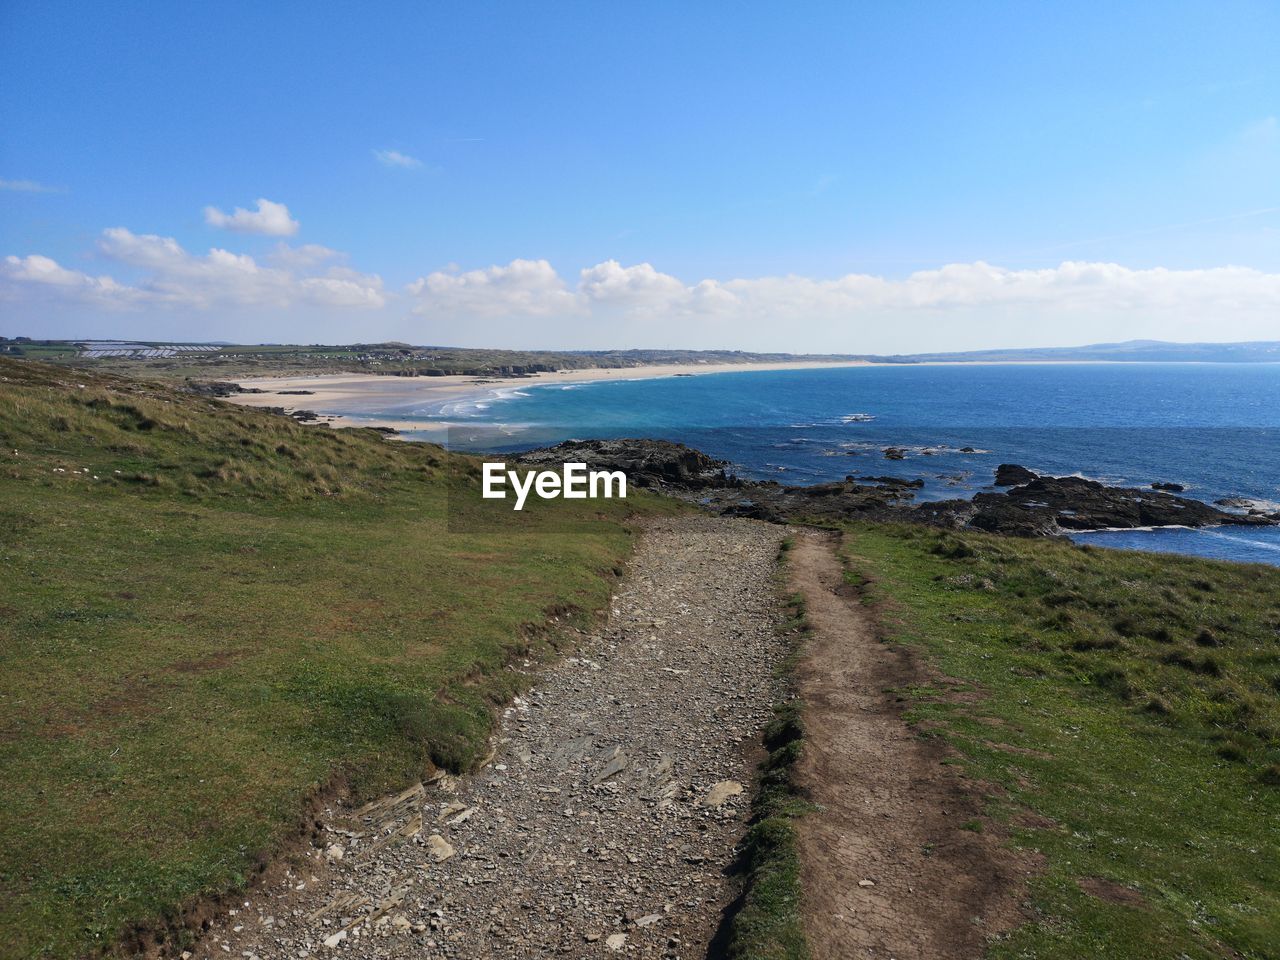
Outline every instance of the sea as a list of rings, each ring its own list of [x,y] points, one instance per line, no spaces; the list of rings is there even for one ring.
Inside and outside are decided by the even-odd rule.
[[[1018,463],[1043,474],[1083,476],[1109,484],[1148,488],[1155,482],[1180,484],[1188,496],[1210,502],[1226,499],[1244,509],[1280,510],[1280,364],[1125,363],[1121,364],[1038,364],[890,365],[775,371],[749,371],[645,379],[499,386],[486,395],[385,411],[396,418],[422,419],[425,427],[448,421],[452,445],[483,452],[507,452],[574,438],[649,437],[681,441],[731,463],[740,476],[808,485],[855,476],[891,476],[925,481],[917,499],[949,499],[991,489],[997,464]],[[1280,528],[1221,527],[1196,530],[1177,528],[1088,532],[1072,535],[1080,543],[1280,565]]]

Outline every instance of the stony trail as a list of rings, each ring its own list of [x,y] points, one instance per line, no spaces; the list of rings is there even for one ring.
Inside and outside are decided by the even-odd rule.
[[[471,778],[443,777],[358,811],[332,809],[321,813],[326,847],[283,867],[211,926],[191,952],[193,958],[485,958],[537,956],[703,957],[738,889],[728,871],[745,828],[761,730],[778,690],[772,671],[785,652],[773,575],[783,528],[750,521],[684,516],[654,523],[645,532],[606,625],[583,641],[572,657],[535,675],[531,689],[505,711],[491,760]]]

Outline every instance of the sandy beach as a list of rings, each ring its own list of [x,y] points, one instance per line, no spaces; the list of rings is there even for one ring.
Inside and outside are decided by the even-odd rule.
[[[283,376],[236,380],[243,388],[262,390],[266,392],[238,394],[225,398],[233,402],[252,407],[282,407],[288,412],[307,410],[317,412],[321,421],[335,427],[368,427],[430,433],[443,432],[450,424],[439,420],[431,423],[388,416],[386,411],[402,407],[437,408],[445,403],[483,397],[496,391],[551,383],[566,384],[774,370],[790,370],[872,366],[865,361],[787,362],[727,364],[669,364],[616,368],[589,368],[537,374],[519,378],[479,378],[471,376],[405,377],[348,373],[298,377]]]

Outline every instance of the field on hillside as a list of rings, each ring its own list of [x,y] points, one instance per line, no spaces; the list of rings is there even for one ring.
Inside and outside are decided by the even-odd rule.
[[[135,925],[172,917],[195,897],[236,888],[293,831],[307,798],[326,788],[367,796],[420,776],[433,764],[463,770],[482,752],[492,709],[523,683],[516,666],[565,642],[602,607],[631,546],[630,512],[675,509],[642,496],[626,501],[540,504],[552,513],[502,514],[475,525],[456,522],[479,483],[475,464],[428,445],[387,442],[369,431],[332,431],[130,380],[0,359],[0,759],[7,815],[0,819],[0,956],[70,958],[108,947]]]
[[[741,363],[798,360],[830,360],[855,358],[808,354],[756,353],[726,350],[664,350],[646,349],[579,351],[516,350],[409,345],[404,343],[310,344],[208,344],[206,349],[160,343],[132,344],[136,347],[153,347],[156,354],[116,349],[110,344],[95,354],[81,348],[95,345],[70,341],[7,341],[0,336],[0,354],[10,350],[17,356],[105,373],[166,380],[189,378],[243,379],[256,376],[355,373],[375,375],[422,375],[517,376],[528,372],[599,368],[622,368],[653,364],[686,363]]]
[[[1032,921],[992,947],[999,958],[1272,958],[1280,956],[1280,570],[1176,557],[1094,550],[1059,543],[891,526],[853,525],[845,532],[848,575],[877,609],[890,641],[912,644],[944,675],[961,682],[900,692],[911,704],[908,716],[925,735],[946,737],[971,775],[989,786],[988,818],[971,829],[996,829],[1044,855],[1046,870],[1032,885]]]

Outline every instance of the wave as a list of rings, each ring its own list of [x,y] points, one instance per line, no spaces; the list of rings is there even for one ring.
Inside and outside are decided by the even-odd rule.
[[[1280,552],[1280,544],[1238,536],[1225,533],[1218,529],[1202,528],[1201,532],[1207,535],[1230,541],[1234,543],[1244,544],[1255,548],[1273,552]]]

